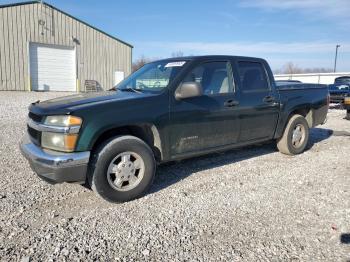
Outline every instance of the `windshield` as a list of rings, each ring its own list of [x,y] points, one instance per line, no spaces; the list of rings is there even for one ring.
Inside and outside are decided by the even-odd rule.
[[[138,91],[155,92],[159,92],[166,88],[176,76],[187,61],[159,61],[157,62],[153,62],[145,65],[137,71],[132,74],[114,88],[118,90],[125,91],[131,90]]]
[[[341,78],[336,78],[334,83],[337,84],[349,84],[350,82],[350,77],[343,77]]]

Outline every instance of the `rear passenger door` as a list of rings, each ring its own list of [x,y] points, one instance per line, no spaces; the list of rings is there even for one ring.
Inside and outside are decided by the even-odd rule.
[[[240,117],[240,129],[239,142],[245,142],[259,140],[268,140],[273,138],[278,119],[279,111],[279,106],[277,94],[276,94],[274,89],[272,89],[266,69],[263,63],[252,61],[238,61],[235,63],[240,80],[239,87]]]

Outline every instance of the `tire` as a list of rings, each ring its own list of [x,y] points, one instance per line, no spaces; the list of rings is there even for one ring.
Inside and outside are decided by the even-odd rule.
[[[156,164],[154,155],[151,149],[145,142],[138,138],[133,136],[122,136],[112,138],[101,145],[93,156],[89,169],[88,180],[91,187],[96,193],[104,199],[110,202],[126,202],[140,197],[144,195],[152,185],[156,169]]]
[[[304,151],[309,139],[309,127],[307,122],[305,118],[301,115],[296,114],[292,116],[289,120],[281,138],[277,142],[277,147],[280,152],[289,155],[296,155],[301,153]],[[301,132],[301,138],[300,134]]]

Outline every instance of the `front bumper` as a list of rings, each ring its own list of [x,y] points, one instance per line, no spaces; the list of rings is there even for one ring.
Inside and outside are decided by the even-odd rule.
[[[66,182],[85,183],[90,153],[89,151],[84,152],[66,153],[62,153],[43,149],[34,144],[27,139],[25,139],[21,142],[20,146],[22,153],[29,162],[32,169],[41,177],[51,183],[61,183]]]

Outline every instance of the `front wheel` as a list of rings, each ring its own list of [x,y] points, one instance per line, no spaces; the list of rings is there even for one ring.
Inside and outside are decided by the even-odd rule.
[[[292,116],[289,120],[282,137],[277,141],[277,146],[279,151],[285,154],[292,155],[300,154],[304,151],[309,139],[309,127],[307,122],[305,118],[301,115],[297,114]]]
[[[120,136],[107,141],[101,146],[93,156],[92,163],[90,167],[89,182],[93,190],[104,199],[110,202],[123,202],[132,200],[145,194],[150,187],[153,181],[156,169],[156,165],[153,153],[150,147],[143,141],[137,137],[129,136]]]

